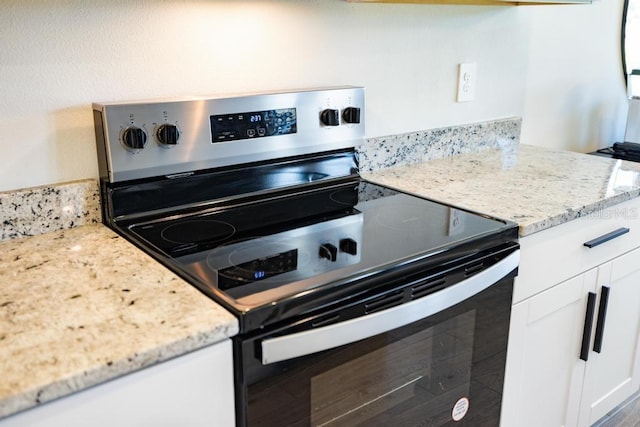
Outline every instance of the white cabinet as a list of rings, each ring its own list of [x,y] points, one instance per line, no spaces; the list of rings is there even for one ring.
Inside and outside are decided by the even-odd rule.
[[[596,308],[597,314],[606,313],[602,330],[595,329],[591,349],[597,344],[598,335],[602,336],[602,347],[600,352],[591,351],[587,361],[580,411],[579,426],[589,426],[595,422],[637,390],[640,384],[640,353],[638,346],[640,331],[640,250],[634,250],[598,268],[597,280],[595,290],[600,302]],[[602,297],[608,293],[608,304],[605,310],[602,304],[607,298]],[[598,317],[593,322],[598,323]]]
[[[585,275],[580,275],[512,307],[511,328],[503,402],[502,427],[549,426],[564,426],[577,425],[580,390],[579,384],[584,373],[584,364],[578,359],[587,296]]]
[[[235,425],[232,349],[230,339],[105,383],[0,420],[0,427],[61,427],[114,427],[139,427],[188,426],[231,427]]]
[[[638,200],[602,211],[597,215],[571,222],[522,239],[522,267],[515,285],[503,402],[502,427],[520,427],[589,426],[639,388],[640,284],[640,244],[640,221],[637,217]],[[591,249],[582,245],[585,241],[622,227],[629,227],[629,232]],[[601,352],[594,351],[595,340],[602,337]],[[585,342],[584,361],[580,358],[585,331]],[[588,323],[588,311],[594,315]],[[608,291],[608,299],[605,310],[605,296]]]
[[[508,377],[514,390],[505,389],[505,407],[503,426],[589,426],[638,389],[639,367],[638,337],[640,330],[640,250],[635,250],[613,261],[568,280],[515,305],[512,310],[512,331],[508,359]],[[592,297],[593,317],[588,327],[591,333],[584,340],[587,345],[586,362],[580,358],[590,293]],[[599,353],[593,350],[597,333],[602,339],[602,347]],[[603,301],[603,287],[609,289],[607,309],[599,303]],[[600,315],[605,315],[603,328],[597,328]]]

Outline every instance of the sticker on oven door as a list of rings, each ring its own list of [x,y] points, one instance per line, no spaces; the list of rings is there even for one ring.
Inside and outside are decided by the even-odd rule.
[[[459,421],[464,418],[467,413],[469,409],[470,404],[468,398],[462,396],[455,404],[452,410],[452,419],[455,421]]]

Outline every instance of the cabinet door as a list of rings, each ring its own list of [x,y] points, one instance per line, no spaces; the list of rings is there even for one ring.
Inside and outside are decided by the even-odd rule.
[[[513,306],[512,312],[501,426],[506,427],[544,427],[577,426],[578,414],[585,367],[585,362],[579,358],[583,334],[588,293],[593,291],[596,273],[594,269],[559,284],[550,289]]]
[[[608,302],[602,330],[602,346],[599,353],[593,350],[595,343],[595,335],[592,344],[586,369],[585,380],[580,416],[580,426],[589,426],[639,389],[639,364],[640,352],[638,348],[638,339],[640,332],[640,250],[635,250],[599,267],[597,280],[599,300],[602,301],[608,287]],[[598,303],[599,309],[604,309],[603,303]],[[599,310],[596,324],[601,314]],[[594,334],[599,332],[596,327]]]

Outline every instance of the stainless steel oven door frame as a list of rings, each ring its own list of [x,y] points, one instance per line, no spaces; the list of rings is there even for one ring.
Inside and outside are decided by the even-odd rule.
[[[262,352],[262,363],[265,365],[315,353],[351,343],[402,327],[438,313],[463,301],[483,291],[499,281],[518,267],[520,251],[516,251],[498,263],[479,273],[452,286],[417,300],[379,312],[332,325],[293,334],[263,340],[261,344]]]

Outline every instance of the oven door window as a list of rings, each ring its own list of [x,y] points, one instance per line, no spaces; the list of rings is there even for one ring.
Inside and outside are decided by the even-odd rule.
[[[469,396],[473,334],[475,319],[475,311],[470,311],[454,318],[443,324],[419,331],[390,343],[310,378],[310,416],[312,425],[320,426],[343,425],[359,425],[373,421],[388,420],[390,424],[395,420],[412,420],[418,412],[429,412],[438,417],[438,401],[454,402]],[[447,420],[449,414],[441,414],[442,420]]]
[[[510,287],[506,285],[502,305],[496,299],[496,285],[484,293],[493,295],[490,303],[481,300],[486,296],[479,295],[439,314],[387,333],[321,353],[261,367],[249,372],[245,389],[247,426],[443,426],[447,425],[498,426],[502,391],[510,309]]]

